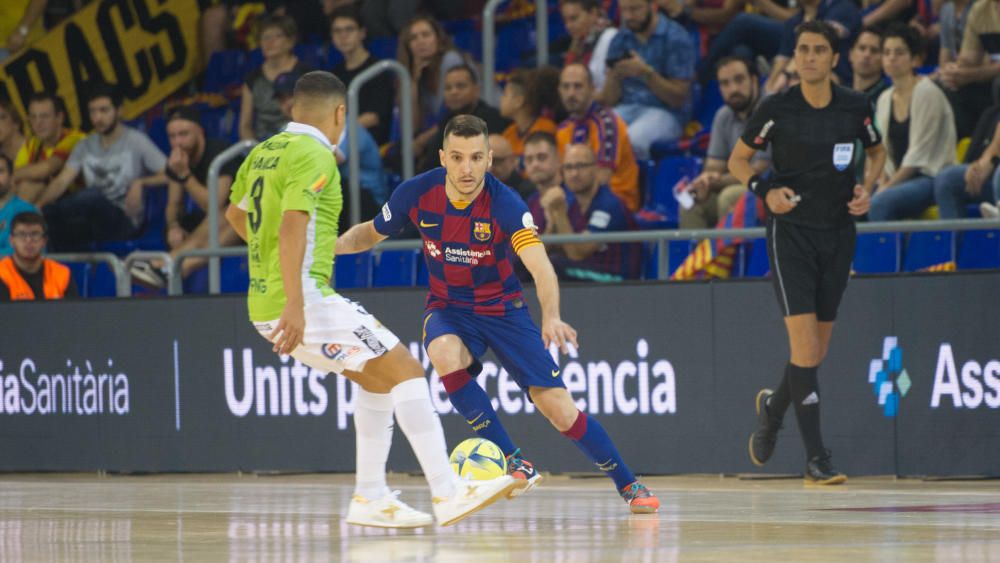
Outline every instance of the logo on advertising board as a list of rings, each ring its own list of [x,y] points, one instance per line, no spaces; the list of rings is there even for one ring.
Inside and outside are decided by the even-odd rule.
[[[884,338],[882,357],[871,360],[869,369],[868,380],[872,387],[879,406],[881,406],[885,417],[895,417],[898,411],[900,398],[907,395],[912,385],[910,377],[903,365],[903,352],[898,343],[898,338],[894,336]]]
[[[92,362],[89,358],[79,363],[67,358],[64,367],[39,365],[33,358],[26,357],[17,362],[5,362],[0,358],[0,415],[124,415],[130,412],[130,397],[129,376],[115,367],[113,359],[107,358],[105,362]]]

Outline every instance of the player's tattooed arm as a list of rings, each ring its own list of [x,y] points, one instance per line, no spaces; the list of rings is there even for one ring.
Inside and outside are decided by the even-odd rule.
[[[565,353],[568,352],[567,343],[577,347],[577,332],[568,324],[561,320],[558,280],[550,261],[542,244],[535,244],[524,248],[517,254],[534,279],[538,298],[542,312],[542,336],[546,347],[554,343]]]
[[[388,237],[380,233],[376,230],[372,221],[367,221],[350,228],[344,234],[337,238],[335,254],[353,254],[363,252],[370,249],[380,242]]]

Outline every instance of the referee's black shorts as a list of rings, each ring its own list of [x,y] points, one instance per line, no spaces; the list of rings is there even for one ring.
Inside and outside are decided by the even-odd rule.
[[[773,216],[768,218],[767,233],[768,252],[773,284],[784,316],[815,313],[820,322],[831,322],[836,319],[838,307],[849,279],[856,241],[856,230],[853,220],[844,226],[832,229],[814,229],[777,220]]]

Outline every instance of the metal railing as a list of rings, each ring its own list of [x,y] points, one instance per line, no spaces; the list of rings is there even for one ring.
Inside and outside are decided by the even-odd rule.
[[[410,74],[406,68],[397,61],[383,60],[368,68],[353,79],[348,87],[347,113],[349,150],[348,161],[349,192],[351,204],[349,212],[350,225],[361,223],[360,160],[360,142],[358,142],[359,93],[362,86],[383,72],[394,72],[398,77],[401,89],[400,108],[402,176],[404,181],[414,176],[412,87]]]
[[[159,259],[163,261],[168,274],[168,296],[183,294],[182,264],[187,260],[196,257],[204,257],[219,260],[223,257],[240,257],[246,255],[247,249],[243,245],[223,248],[193,249],[181,252],[173,260],[166,252],[152,251],[137,251],[130,254],[123,260],[109,252],[63,253],[47,254],[48,258],[62,262],[108,263],[116,282],[116,297],[127,297],[131,295],[131,277],[129,266],[137,260]],[[629,243],[652,242],[657,244],[658,264],[657,280],[667,280],[670,276],[668,258],[670,241],[694,241],[736,238],[745,239],[761,239],[767,237],[764,227],[735,229],[657,230],[577,234],[546,235],[540,238],[547,244],[598,243]],[[874,233],[901,233],[948,231],[955,232],[1000,229],[1000,219],[962,219],[958,220],[930,221],[924,220],[857,224],[859,234]],[[416,250],[422,247],[422,241],[417,239],[384,241],[371,250],[377,255],[384,251],[397,250]],[[209,287],[209,294],[220,294],[220,288]]]
[[[496,9],[505,0],[489,0],[483,9],[482,15],[483,19],[482,39],[483,43],[483,65],[482,98],[491,104],[496,105],[498,101],[495,91],[496,87],[495,75],[496,67]],[[546,0],[536,0],[536,66],[540,67],[548,64],[548,6]]]
[[[243,140],[226,149],[215,158],[209,166],[207,182],[208,200],[208,216],[209,238],[208,249],[219,250],[220,207],[218,199],[218,181],[222,166],[235,158],[246,154],[256,145],[257,141]],[[211,293],[216,294],[220,292],[220,262],[218,257],[209,257],[209,288]]]
[[[248,249],[244,246],[234,246],[222,248],[212,249],[207,248],[203,249],[192,249],[180,252],[175,258],[170,265],[168,277],[168,295],[174,296],[183,294],[183,278],[181,274],[182,265],[185,260],[196,257],[204,257],[220,259],[223,257],[234,257],[246,256]],[[220,289],[213,290],[209,287],[209,293],[214,295],[220,293]]]
[[[658,266],[657,279],[663,281],[669,280],[669,242],[674,241],[698,241],[736,238],[745,239],[762,239],[766,237],[765,227],[735,229],[647,230],[620,232],[548,235],[540,237],[545,244],[602,243],[630,243],[651,242],[657,245]],[[958,220],[929,221],[923,220],[869,223],[857,223],[858,234],[875,233],[902,233],[948,231],[958,232],[980,230],[1000,229],[1000,219],[962,219]],[[195,249],[180,253],[173,262],[169,283],[169,295],[182,295],[181,264],[187,259],[197,256],[205,257],[242,256],[247,252],[246,247],[229,247],[215,250],[207,249]],[[377,256],[383,251],[398,250],[417,250],[424,244],[418,239],[384,241],[371,250]],[[209,291],[215,295],[219,291]]]

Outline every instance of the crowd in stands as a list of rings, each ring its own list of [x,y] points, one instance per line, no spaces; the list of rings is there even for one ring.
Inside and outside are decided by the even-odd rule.
[[[29,211],[43,215],[44,239],[52,251],[93,250],[104,242],[126,240],[154,228],[162,230],[162,248],[172,256],[207,244],[208,164],[236,139],[262,140],[288,124],[291,89],[300,74],[317,68],[331,71],[347,83],[385,58],[393,58],[409,71],[416,172],[438,167],[443,125],[452,115],[471,113],[487,121],[493,153],[492,172],[525,199],[542,233],[577,233],[634,230],[647,223],[693,230],[722,226],[739,201],[754,197],[727,172],[727,158],[761,99],[799,84],[793,56],[795,26],[816,19],[830,24],[839,40],[838,83],[868,96],[889,156],[867,219],[877,221],[923,218],[996,217],[1000,185],[1000,1],[988,0],[551,0],[551,65],[535,68],[532,44],[504,46],[522,51],[494,76],[484,76],[476,49],[483,1],[427,0],[305,0],[289,1],[201,0],[203,64],[236,49],[257,53],[241,84],[228,92],[236,118],[232,133],[210,127],[193,104],[173,103],[165,113],[166,137],[157,145],[146,132],[123,122],[119,93],[96,83],[86,97],[89,135],[69,124],[61,98],[46,92],[29,99],[23,116],[8,100],[0,100],[0,256],[12,253],[14,217]],[[399,111],[403,91],[394,74],[384,72],[360,88],[357,140],[345,134],[336,147],[349,210],[347,157],[351,143],[359,147],[362,218],[369,219],[388,198],[402,168]],[[640,244],[563,244],[549,248],[563,279],[600,281],[638,278],[642,269]],[[13,0],[0,11],[0,64],[72,12],[69,1]],[[653,199],[643,164],[675,153],[704,156],[701,170],[681,190],[690,198],[671,219]],[[155,288],[167,284],[167,263],[141,260],[133,265],[134,278]],[[501,6],[500,25],[519,19],[532,22],[533,1],[510,0]],[[238,160],[220,173],[218,199],[224,209]],[[753,163],[759,175],[768,175],[771,155],[760,152]],[[166,189],[166,205],[147,210],[153,191]],[[228,227],[220,226],[219,239],[223,246],[240,243]],[[487,79],[499,83],[497,99],[482,98]],[[181,272],[186,279],[205,263],[186,259]],[[321,44],[327,56],[315,57],[304,46]]]

